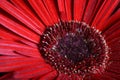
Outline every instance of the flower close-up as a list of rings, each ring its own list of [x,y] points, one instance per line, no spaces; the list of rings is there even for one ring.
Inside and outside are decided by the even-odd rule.
[[[0,80],[120,80],[120,0],[0,0]]]

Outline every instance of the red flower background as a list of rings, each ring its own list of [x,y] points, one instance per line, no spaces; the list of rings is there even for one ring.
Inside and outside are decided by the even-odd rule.
[[[104,37],[110,49],[109,58],[109,60],[106,68],[105,71],[98,76],[96,75],[91,75],[87,77],[84,78],[84,80],[120,80],[120,0],[68,0],[0,0],[0,80],[30,80],[28,79],[35,80],[82,80],[82,78],[78,75],[73,75],[70,79],[67,75],[63,74],[58,74],[56,70],[52,68],[52,66],[46,63],[40,54],[40,53],[37,46],[39,43],[40,39],[40,35],[42,35],[46,27],[49,26],[53,25],[61,21],[65,21],[65,22],[73,20],[76,21],[83,21],[87,23],[88,25],[93,26],[102,32],[102,34]]]

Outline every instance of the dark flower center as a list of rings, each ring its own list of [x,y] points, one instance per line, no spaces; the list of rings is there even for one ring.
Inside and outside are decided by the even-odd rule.
[[[89,54],[88,51],[88,47],[86,41],[85,43],[86,39],[83,39],[85,38],[80,35],[76,33],[77,34],[71,33],[70,35],[70,33],[66,35],[62,38],[58,40],[58,44],[56,45],[56,49],[59,53],[60,55],[64,57],[65,56],[71,61],[74,63],[77,63],[83,60],[85,56],[86,58]]]
[[[105,41],[100,32],[96,29],[92,27],[90,27],[83,22],[75,22],[71,21],[73,22],[61,22],[57,24],[53,25],[55,26],[50,26],[46,29],[41,37],[40,43],[39,46],[40,52],[47,63],[54,67],[57,71],[61,73],[65,73],[69,75],[74,74],[78,74],[82,76],[83,76],[88,73],[96,73],[98,70],[98,72],[102,72],[105,68],[106,63],[108,59],[107,55],[108,53],[108,48]],[[102,70],[101,69],[102,67]]]

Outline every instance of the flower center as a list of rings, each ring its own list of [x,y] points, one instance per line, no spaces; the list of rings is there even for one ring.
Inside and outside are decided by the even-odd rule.
[[[74,63],[75,64],[80,62],[86,57],[89,55],[88,48],[86,41],[86,40],[83,36],[78,34],[79,33],[69,33],[67,34],[62,38],[58,40],[58,44],[56,46],[57,53],[58,51],[60,55],[66,58],[70,61]]]
[[[71,21],[73,22],[61,22],[53,26],[49,26],[44,32],[44,33],[41,37],[40,43],[39,46],[40,52],[47,63],[51,65],[60,73],[65,73],[69,75],[74,74],[78,74],[82,76],[83,76],[88,73],[93,73],[100,72],[104,71],[106,63],[107,63],[108,58],[107,53],[108,55],[108,48],[105,41],[100,32],[96,29],[92,27],[90,27],[86,24],[83,22],[75,22]]]

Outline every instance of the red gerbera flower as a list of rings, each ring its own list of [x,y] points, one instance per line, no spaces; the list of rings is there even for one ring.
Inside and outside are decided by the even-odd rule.
[[[105,79],[112,80],[119,80],[120,78],[120,20],[120,0],[63,0],[0,0],[0,13],[1,11],[0,18],[0,80],[107,80]]]

